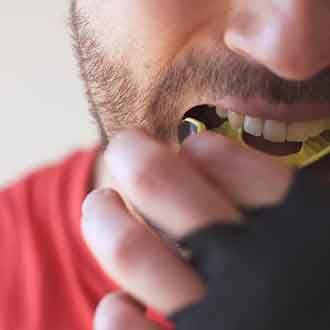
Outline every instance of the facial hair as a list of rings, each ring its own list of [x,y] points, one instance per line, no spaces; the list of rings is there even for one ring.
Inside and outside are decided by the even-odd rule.
[[[270,103],[274,104],[325,103],[330,103],[330,69],[326,69],[308,80],[302,81],[291,81],[280,78],[261,65],[252,64],[224,46],[220,38],[212,49],[201,49],[197,45],[188,52],[184,57],[167,67],[160,68],[156,79],[151,82],[147,89],[142,89],[136,80],[133,72],[129,70],[129,66],[124,60],[116,61],[105,55],[104,46],[99,41],[91,26],[89,17],[78,8],[73,1],[71,8],[71,25],[73,45],[79,66],[81,77],[85,84],[90,113],[96,121],[101,137],[102,143],[105,147],[113,135],[124,128],[135,127],[143,128],[160,141],[167,142],[175,140],[185,98],[192,93],[209,95],[211,100],[227,96],[233,96],[242,98],[261,97]]]

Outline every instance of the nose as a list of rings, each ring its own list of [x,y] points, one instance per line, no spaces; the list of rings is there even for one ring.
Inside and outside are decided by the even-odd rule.
[[[293,80],[305,80],[312,77],[330,66],[330,2],[326,0],[279,0],[267,1],[252,0],[242,1],[243,5],[236,10],[228,22],[224,38],[226,44],[230,49],[252,61],[261,64],[276,74],[286,79]]]

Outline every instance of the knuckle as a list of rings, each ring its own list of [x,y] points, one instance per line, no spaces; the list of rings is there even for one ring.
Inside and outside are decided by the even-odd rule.
[[[103,299],[98,306],[95,314],[94,323],[94,330],[122,330],[133,329],[136,322],[137,315],[137,311],[133,308],[125,297],[121,295],[110,295]]]
[[[140,228],[132,228],[134,229],[127,230],[117,238],[113,245],[113,248],[111,252],[111,259],[112,265],[121,276],[127,276],[132,275],[132,271],[137,267],[138,267],[137,263],[139,262],[141,253],[141,246],[145,240],[145,235],[143,235],[143,230]]]
[[[130,180],[133,187],[134,187],[135,193],[143,193],[149,194],[154,192],[161,188],[161,186],[164,182],[164,172],[168,163],[168,159],[164,153],[159,151],[155,151],[144,157],[144,158],[134,169],[131,174]]]

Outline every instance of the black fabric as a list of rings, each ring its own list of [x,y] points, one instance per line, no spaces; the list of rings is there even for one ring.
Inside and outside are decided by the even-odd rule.
[[[182,243],[193,252],[193,265],[209,286],[207,296],[199,303],[182,310],[169,318],[176,324],[177,330],[262,330],[295,330],[330,329],[330,187],[301,172],[297,177],[286,199],[279,205],[263,209],[246,211],[247,223],[241,226],[213,226],[199,231],[184,239]]]

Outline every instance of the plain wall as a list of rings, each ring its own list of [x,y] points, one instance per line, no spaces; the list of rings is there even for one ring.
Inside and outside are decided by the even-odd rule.
[[[68,0],[57,0],[53,1],[37,0],[24,1],[20,0],[0,0],[0,140],[1,159],[0,164],[0,186],[4,186],[9,182],[18,178],[31,169],[60,158],[74,149],[81,147],[86,147],[96,143],[97,139],[96,127],[88,114],[88,107],[84,92],[83,85],[80,80],[70,41],[68,23]]]

